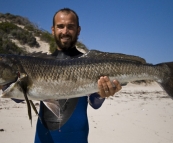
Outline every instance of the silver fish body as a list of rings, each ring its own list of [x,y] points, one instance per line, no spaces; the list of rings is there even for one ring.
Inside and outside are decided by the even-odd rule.
[[[116,58],[113,54],[105,53],[100,54],[96,51],[88,51],[90,52],[79,58],[60,60],[54,58],[50,58],[34,57],[26,56],[4,55],[0,55],[1,59],[7,59],[10,63],[10,67],[17,72],[16,76],[17,80],[12,84],[2,93],[1,97],[8,98],[25,99],[22,93],[23,87],[25,88],[27,95],[30,100],[64,99],[84,96],[98,91],[97,86],[97,82],[100,76],[109,76],[111,80],[116,79],[122,84],[127,83],[132,81],[143,80],[153,80],[159,83],[168,94],[173,97],[173,62],[155,65],[147,64],[140,62],[136,60],[132,60],[125,58]]]

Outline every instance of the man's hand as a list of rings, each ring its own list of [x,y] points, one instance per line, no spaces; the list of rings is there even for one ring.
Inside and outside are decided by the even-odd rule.
[[[103,98],[107,97],[112,96],[122,88],[120,84],[116,79],[115,81],[114,79],[113,84],[107,76],[103,76],[105,77],[100,77],[100,80],[99,78],[98,83],[99,95]]]

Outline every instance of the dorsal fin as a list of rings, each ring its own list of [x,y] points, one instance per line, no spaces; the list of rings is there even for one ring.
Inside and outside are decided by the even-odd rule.
[[[123,54],[121,53],[115,53],[103,52],[96,50],[91,50],[87,52],[87,53],[80,57],[80,58],[85,57],[83,58],[87,57],[90,58],[88,57],[96,59],[100,58],[113,59],[126,60],[135,62],[144,64],[146,63],[145,59],[142,58],[137,56]]]

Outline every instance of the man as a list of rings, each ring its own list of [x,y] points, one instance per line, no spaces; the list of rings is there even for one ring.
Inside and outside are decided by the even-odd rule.
[[[56,117],[41,101],[40,112],[40,116],[42,120],[38,120],[36,130],[35,143],[87,143],[88,133],[89,129],[88,125],[87,112],[88,101],[94,109],[98,109],[104,101],[105,97],[113,96],[117,92],[121,89],[120,84],[115,79],[112,83],[107,76],[101,77],[98,81],[98,86],[99,92],[91,94],[91,95],[78,98],[58,100],[60,118]],[[77,14],[73,10],[66,8],[64,8],[55,13],[53,20],[52,33],[54,37],[57,44],[57,49],[52,55],[59,59],[73,58],[78,57],[83,54],[77,50],[75,46],[82,27],[79,26],[79,19]],[[111,85],[114,84],[114,86]]]

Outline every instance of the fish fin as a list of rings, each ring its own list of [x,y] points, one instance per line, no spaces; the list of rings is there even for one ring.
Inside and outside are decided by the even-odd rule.
[[[61,119],[60,110],[61,110],[60,107],[59,101],[53,100],[44,100],[43,102],[46,107],[59,119]]]
[[[27,103],[27,107],[29,119],[31,122],[31,127],[32,125],[32,115],[30,102],[27,96],[27,94],[26,85],[21,83],[20,81],[19,84],[23,92],[26,103]]]
[[[103,58],[108,59],[114,59],[121,60],[125,60],[138,63],[145,64],[146,62],[146,60],[138,56],[128,55],[120,53],[114,53],[104,52],[96,50],[91,50],[81,56],[80,58],[84,58],[89,57],[95,59]]]
[[[29,119],[31,122],[31,127],[32,125],[32,116],[31,107],[30,103],[26,94],[24,93],[25,100],[27,104],[27,107]]]
[[[173,99],[173,62],[167,62],[169,63],[164,63],[159,65],[163,65],[163,64],[168,66],[169,70],[170,70],[170,74],[166,76],[168,76],[168,78],[167,79],[160,83],[159,83],[170,97]]]
[[[42,124],[42,122],[41,117],[40,117],[36,108],[32,100],[29,100],[29,101],[31,105],[31,106],[40,120]]]

